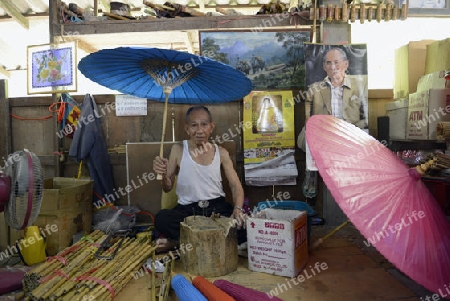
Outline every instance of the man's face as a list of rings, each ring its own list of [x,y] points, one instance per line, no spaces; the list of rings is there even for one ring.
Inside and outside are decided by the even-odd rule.
[[[327,73],[327,75],[333,83],[334,82],[341,82],[345,76],[345,73],[348,67],[348,61],[343,61],[340,52],[336,50],[333,50],[328,52],[325,58],[324,65],[324,69]]]
[[[200,145],[207,142],[211,134],[215,127],[215,122],[210,122],[208,113],[203,110],[199,109],[191,112],[189,116],[189,122],[185,125],[185,129],[190,138],[190,140],[196,144],[196,145]]]

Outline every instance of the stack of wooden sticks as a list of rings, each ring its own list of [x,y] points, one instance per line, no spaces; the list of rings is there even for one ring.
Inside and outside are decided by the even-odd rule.
[[[381,4],[371,5],[373,4],[352,4],[348,5],[345,1],[342,6],[330,4],[326,5],[328,6],[320,5],[316,11],[314,7],[310,8],[310,21],[315,19],[321,21],[328,21],[326,22],[339,21],[345,22],[349,21],[354,22],[359,19],[361,24],[367,20],[368,21],[376,20],[378,22],[384,21],[403,20],[407,20],[408,9],[406,4],[404,4],[400,7],[398,7],[389,3],[385,5]]]
[[[434,167],[441,169],[450,169],[450,156],[441,153],[435,152],[437,153],[433,154],[435,161]]]
[[[145,261],[154,254],[155,249],[146,238],[136,239],[126,237],[111,243],[110,247],[98,253],[99,248],[109,236],[100,231],[95,231],[75,244],[49,259],[44,263],[26,273],[23,280],[25,295],[31,300],[89,300],[104,301],[113,299],[133,277],[134,273],[139,270]],[[111,257],[112,253],[116,255],[110,260],[101,259]],[[113,252],[119,247],[118,252]]]

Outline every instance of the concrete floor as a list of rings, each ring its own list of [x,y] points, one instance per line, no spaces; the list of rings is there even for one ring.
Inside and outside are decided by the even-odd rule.
[[[416,301],[429,300],[438,301],[431,298],[433,294],[404,275],[399,271],[372,247],[368,248],[364,243],[364,239],[353,225],[349,224],[328,239],[320,247],[309,253],[308,265],[302,272],[306,279],[302,282],[292,282],[289,278],[263,273],[253,272],[248,270],[247,258],[240,257],[237,271],[218,278],[225,279],[238,284],[264,292],[268,292],[277,290],[279,298],[286,301],[305,300],[312,301],[345,301],[388,300]],[[151,292],[148,288],[150,282],[148,273],[142,277],[131,280],[116,297],[114,301],[151,301]],[[311,241],[313,242],[331,232],[332,228],[324,226],[312,226]],[[316,263],[321,264],[326,264],[327,268],[315,273],[312,269]],[[180,266],[180,261],[176,260],[175,271],[184,274],[189,280],[191,276],[182,272]],[[177,301],[178,299],[172,289],[168,301]],[[0,300],[15,300],[13,299],[4,299],[6,296],[0,296]]]
[[[318,248],[310,252],[307,266],[302,273],[307,272],[310,277],[301,283],[287,285],[289,278],[262,273],[252,272],[247,269],[247,258],[241,258],[237,271],[218,278],[227,280],[264,292],[270,292],[278,287],[279,298],[288,301],[300,300],[317,301],[389,300],[418,301],[426,300],[427,295],[431,298],[432,294],[411,280],[400,272],[372,247],[368,248],[363,244],[364,239],[353,226],[349,224],[327,240]],[[122,292],[116,297],[116,301],[144,301],[151,300],[148,288],[148,279],[132,280]],[[332,229],[324,226],[315,226],[312,230],[311,242],[329,233]],[[327,268],[313,275],[312,269],[315,263],[326,263]],[[168,301],[174,301],[178,300],[173,291]],[[190,275],[185,275],[189,279]]]

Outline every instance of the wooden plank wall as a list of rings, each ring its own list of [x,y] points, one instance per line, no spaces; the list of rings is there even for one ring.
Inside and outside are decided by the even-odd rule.
[[[56,115],[47,110],[53,101],[51,97],[34,97],[9,99],[4,95],[0,94],[0,115],[5,116],[0,123],[0,157],[25,147],[38,154],[44,167],[46,178],[58,176],[69,177],[77,177],[79,164],[73,159],[66,156],[58,175],[55,160],[59,157],[52,153],[57,151],[60,145],[65,153],[69,150],[71,139],[63,138],[60,142],[55,142],[56,128]],[[116,117],[114,108],[115,95],[94,95],[95,100],[99,107],[104,135],[109,148],[123,146],[128,142],[159,142],[161,138],[163,111],[164,107],[163,103],[148,101],[148,115],[143,117]],[[259,201],[269,200],[280,192],[288,192],[293,200],[304,200],[301,187],[304,177],[305,164],[304,153],[297,148],[296,157],[299,174],[297,186],[276,186],[254,187],[244,185],[245,193],[249,197],[251,205],[255,205]],[[235,127],[242,118],[242,102],[231,102],[222,104],[208,105],[217,124],[214,135],[221,135],[230,131],[236,132]],[[165,136],[165,141],[179,141],[187,138],[184,128],[185,112],[190,105],[169,105],[169,110]],[[392,90],[386,91],[369,91],[369,123],[370,133],[376,137],[377,130],[376,123],[377,117],[385,115],[384,104],[392,100]],[[126,156],[124,152],[114,152],[110,154],[115,188],[125,187],[127,183]],[[237,148],[233,158],[236,162],[236,168],[242,182],[244,183],[243,166],[243,148],[240,134],[232,137]],[[295,138],[304,126],[304,103],[295,103]],[[19,120],[12,117],[9,122],[9,114],[25,117],[41,117],[54,114],[53,118],[42,120]],[[307,201],[316,206],[316,210],[321,213],[322,194],[319,187],[318,197]],[[127,205],[127,197],[116,200],[118,205]],[[77,102],[82,103],[84,96],[72,96]],[[88,176],[88,170],[83,165],[82,176]],[[153,162],[141,162],[151,167]],[[172,119],[174,130],[172,132]],[[299,91],[294,91],[295,96]]]

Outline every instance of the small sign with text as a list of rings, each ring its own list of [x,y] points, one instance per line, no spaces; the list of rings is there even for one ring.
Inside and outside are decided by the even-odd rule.
[[[142,98],[138,98],[130,95],[116,95],[115,101],[116,109],[116,116],[147,116],[147,99]]]

